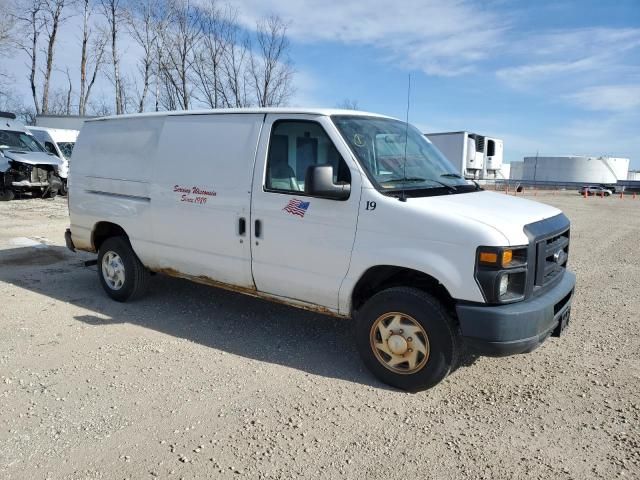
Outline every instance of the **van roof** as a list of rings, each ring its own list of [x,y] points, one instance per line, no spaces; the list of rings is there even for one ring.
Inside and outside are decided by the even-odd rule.
[[[87,119],[87,122],[101,121],[114,119],[133,118],[159,117],[168,116],[203,115],[222,114],[304,114],[328,116],[333,115],[345,115],[368,116],[382,118],[393,118],[384,115],[368,112],[353,110],[322,108],[292,108],[284,107],[270,108],[234,108],[199,110],[175,111],[150,112],[146,113],[117,115],[97,118]]]
[[[32,131],[36,131],[47,132],[53,141],[58,142],[75,142],[79,133],[79,130],[71,129],[63,129],[46,127],[26,126],[27,130]]]

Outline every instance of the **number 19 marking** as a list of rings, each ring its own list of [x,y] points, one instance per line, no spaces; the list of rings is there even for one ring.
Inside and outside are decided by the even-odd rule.
[[[367,201],[366,204],[366,210],[370,210],[371,211],[375,210],[377,205],[375,201]]]

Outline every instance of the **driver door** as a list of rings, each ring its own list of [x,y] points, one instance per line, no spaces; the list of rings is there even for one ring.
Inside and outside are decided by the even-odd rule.
[[[251,208],[252,228],[251,248],[253,277],[258,290],[268,294],[293,299],[337,311],[339,289],[348,269],[355,237],[361,190],[360,174],[346,146],[328,117],[311,115],[268,114],[263,127],[255,166]],[[329,164],[333,167],[334,183],[350,182],[351,192],[347,200],[336,200],[307,195],[305,191],[305,177],[308,166]]]

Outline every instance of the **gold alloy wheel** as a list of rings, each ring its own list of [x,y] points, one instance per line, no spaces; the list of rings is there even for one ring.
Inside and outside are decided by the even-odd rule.
[[[391,312],[381,315],[373,324],[370,331],[370,345],[378,361],[388,369],[399,374],[413,374],[422,369],[428,361],[430,350],[428,336],[423,327],[411,316],[398,312]]]

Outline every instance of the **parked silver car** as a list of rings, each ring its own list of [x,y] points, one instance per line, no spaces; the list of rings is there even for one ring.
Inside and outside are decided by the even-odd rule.
[[[577,192],[584,197],[585,195],[589,196],[594,195],[601,196],[609,196],[613,194],[612,190],[606,188],[601,186],[584,186]]]

